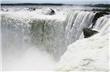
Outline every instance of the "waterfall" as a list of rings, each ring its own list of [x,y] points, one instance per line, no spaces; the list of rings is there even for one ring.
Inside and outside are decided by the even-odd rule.
[[[6,64],[7,68],[10,66],[7,66],[7,62],[10,63],[9,61],[4,61],[6,60],[10,57],[9,54],[14,55],[15,57],[11,59],[16,59],[20,57],[19,55],[24,55],[24,57],[25,57],[25,52],[26,54],[26,59],[28,59],[31,61],[31,58],[35,60],[36,62],[37,58],[35,54],[39,57],[41,56],[41,61],[43,61],[43,59],[44,57],[47,61],[47,63],[45,61],[42,63],[46,64],[48,63],[48,57],[47,53],[55,59],[56,60],[58,61],[61,57],[67,51],[67,47],[71,44],[82,38],[84,38],[82,33],[84,28],[89,28],[93,25],[92,20],[93,20],[96,13],[95,13],[91,11],[85,11],[69,10],[71,11],[66,11],[56,12],[55,15],[43,15],[42,13],[38,13],[41,11],[35,12],[37,11],[24,11],[8,12],[4,12],[0,13],[1,17],[1,23],[2,49],[4,63],[3,65],[4,69]],[[98,32],[103,34],[103,35],[109,32],[110,22],[110,15],[104,15],[106,16],[99,17],[94,25],[92,29],[98,31]],[[45,58],[45,56],[42,56],[46,54],[47,58]],[[23,61],[25,65],[27,63]],[[43,55],[42,52],[46,52],[46,53],[43,53]],[[38,58],[39,62],[40,60],[39,58]],[[32,52],[32,55],[28,55],[31,54]],[[25,60],[25,58],[24,58],[22,59]],[[39,53],[35,53],[36,52],[37,52]],[[38,66],[37,63],[36,65]],[[36,58],[34,58],[35,56]],[[52,61],[51,63],[53,63]]]
[[[68,22],[66,28],[66,34],[67,44],[70,44],[75,41],[78,40],[82,32],[83,27],[84,28],[88,28],[92,23],[92,20],[94,16],[94,13],[93,12],[79,11],[75,11],[70,13],[68,14],[70,14],[68,20]]]
[[[33,20],[31,23],[32,27],[31,25],[31,31],[32,43],[36,45],[40,48],[42,49],[40,50],[44,50],[50,53],[51,54],[52,54],[56,57],[61,55],[65,50],[66,47],[65,42],[65,31],[64,33],[65,26],[64,28],[65,24],[64,26],[64,21],[61,22],[56,20],[51,20],[53,21],[49,20]]]
[[[29,41],[30,37],[29,39],[29,33],[30,33],[29,29],[29,25],[24,21],[22,21],[18,19],[14,18],[10,18],[10,15],[8,18],[8,15],[1,15],[1,22],[2,20],[1,24],[2,42],[3,53],[7,53],[10,48],[13,48],[13,51],[11,51],[17,53],[14,51],[14,47],[15,48],[19,51],[23,49],[25,47],[26,49],[26,45],[30,44]]]
[[[87,38],[80,39],[74,42],[69,45],[68,46],[66,51],[61,57],[60,61],[58,63],[56,70],[59,71],[69,71],[67,72],[76,71],[82,71],[80,72],[87,71],[109,71],[109,49],[108,51],[109,47],[109,39],[110,29],[109,31],[110,27],[110,15],[105,15],[105,16],[98,18],[96,22],[95,26],[93,26],[94,28],[90,30],[95,30],[99,32],[95,35],[91,37]]]
[[[45,18],[43,19],[44,18],[39,19],[38,14],[35,18],[28,16],[26,18],[27,13],[25,16],[21,16],[19,13],[21,12],[16,13],[18,14],[14,13],[10,13],[2,14],[1,20],[2,22],[1,26],[2,34],[2,46],[4,49],[17,48],[19,50],[25,48],[23,47],[28,48],[28,46],[35,46],[41,50],[46,51],[52,55],[57,58],[58,57],[62,55],[66,48],[65,41],[65,31],[64,33],[65,27],[65,20],[62,20],[55,17],[52,19]],[[50,17],[45,15],[42,17]]]
[[[104,35],[105,34],[110,32],[109,30],[110,26],[110,15],[106,15],[100,18],[96,21],[96,24],[93,29],[94,30],[98,31]]]
[[[66,47],[70,44],[78,39],[82,33],[82,29],[90,26],[93,18],[94,14],[93,12],[83,11],[69,11],[66,16],[62,16],[65,18],[61,20],[52,18],[54,19],[38,18],[37,16],[35,17],[31,17],[33,16],[34,12],[32,15],[30,13],[27,17],[27,14],[24,13],[25,16],[24,17],[20,15],[20,12],[16,13],[2,14],[2,28],[3,46],[8,46],[3,48],[8,48],[9,46],[13,46],[17,46],[17,47],[22,49],[23,45],[28,44],[26,45],[30,45],[32,44],[41,49],[42,50],[46,51],[53,55],[54,57],[58,58],[66,51]],[[12,42],[13,45],[10,44],[10,42]],[[44,17],[46,17],[45,15]],[[7,35],[4,35],[5,34]],[[6,41],[8,42],[5,42]]]

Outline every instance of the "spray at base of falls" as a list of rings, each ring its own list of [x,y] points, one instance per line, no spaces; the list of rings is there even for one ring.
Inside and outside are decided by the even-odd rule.
[[[46,67],[40,69],[37,65],[37,63],[33,64],[35,61],[39,62],[41,58],[41,62],[40,64],[43,64],[48,63],[49,65],[46,69],[52,69],[53,69],[54,65],[54,60],[51,60],[51,57],[47,56],[49,55],[47,54],[46,59],[43,55],[46,53],[42,54],[42,51],[45,51],[49,53],[50,55],[54,56],[55,59],[59,58],[64,54],[67,49],[66,47],[70,44],[81,38],[84,38],[80,35],[82,35],[82,29],[87,27],[88,28],[92,24],[92,20],[95,14],[96,13],[85,11],[72,11],[69,15],[63,14],[58,13],[58,14],[52,16],[46,15],[39,15],[34,12],[24,12],[20,11],[22,12],[9,12],[1,14],[2,16],[2,22],[1,26],[2,30],[2,42],[4,62],[4,68],[5,70],[9,68],[13,70],[14,64],[11,64],[13,65],[9,67],[9,65],[15,61],[16,65],[15,68],[16,70],[20,65],[20,64],[24,63],[23,67],[22,68],[23,70],[28,68],[31,70],[42,70]],[[8,54],[12,54],[13,58],[9,57],[9,61],[8,59]],[[34,65],[39,68],[38,69],[34,67],[30,68],[30,66]],[[22,56],[21,60],[17,59],[21,57],[18,56],[20,55]],[[38,55],[41,54],[40,58],[35,58],[40,56]],[[43,63],[42,60],[47,60]],[[104,21],[106,17],[105,16],[102,20],[104,19]],[[41,51],[37,50],[38,49],[42,50]],[[8,62],[10,61],[13,61],[9,63]],[[51,68],[51,64],[52,64],[52,68]],[[106,20],[104,23],[107,22]],[[19,71],[20,69],[20,68],[18,69]],[[26,16],[21,16],[24,15]],[[35,46],[34,48],[32,47]],[[30,64],[32,63],[32,65],[31,65]],[[36,47],[37,49],[35,49]],[[38,54],[36,53],[40,53]],[[32,61],[31,59],[32,57]],[[33,49],[30,49],[31,48]],[[20,61],[22,62],[19,62]]]
[[[52,57],[52,56],[47,53],[43,51],[38,50],[36,47],[31,47],[22,52],[19,52],[19,55],[12,55],[16,53],[12,53],[4,56],[6,58],[3,59],[3,63],[2,67],[3,69],[1,70],[6,71],[49,71],[54,70],[56,63]]]
[[[61,58],[61,59],[58,64],[57,67],[57,69],[55,70],[62,71],[69,71],[67,72],[76,71],[108,71],[109,67],[108,68],[109,59],[108,52],[109,54],[108,50],[109,46],[109,36],[108,34],[103,36],[97,34],[97,35],[94,36],[90,38],[86,39],[79,40],[74,43],[73,43],[70,45],[69,45],[67,50]]]
[[[95,72],[102,71],[109,71],[109,45],[110,29],[109,31],[110,27],[110,15],[106,16],[105,16],[98,19],[94,28],[92,29],[99,31],[99,33],[89,38],[82,39],[78,40],[75,42],[69,45],[65,53],[63,54],[65,55],[62,55],[61,59],[58,64],[56,70],[61,71],[65,71],[69,72],[74,71],[78,71],[82,72],[85,71],[97,71]]]

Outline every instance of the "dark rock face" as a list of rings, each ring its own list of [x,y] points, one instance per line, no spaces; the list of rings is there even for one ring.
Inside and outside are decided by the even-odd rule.
[[[92,29],[95,24],[98,18],[99,18],[105,15],[106,15],[110,14],[104,11],[100,11],[102,12],[97,12],[94,17],[92,21],[93,25],[92,24]]]
[[[84,38],[86,38],[90,37],[95,34],[99,32],[98,31],[92,30],[88,28],[84,28],[83,30]]]
[[[54,15],[55,13],[56,12],[52,9],[50,9],[50,11],[49,15]]]

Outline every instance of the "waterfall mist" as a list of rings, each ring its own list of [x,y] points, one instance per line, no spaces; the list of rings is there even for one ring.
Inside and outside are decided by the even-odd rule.
[[[11,10],[15,8],[13,8],[9,11],[3,11],[0,13],[1,17],[1,45],[0,45],[2,49],[2,70],[5,71],[36,71],[41,70],[48,71],[55,70],[57,64],[60,60],[65,61],[63,62],[61,62],[61,66],[65,71],[67,67],[62,64],[66,61],[68,64],[68,60],[70,60],[69,62],[73,61],[74,62],[77,64],[75,61],[78,61],[78,59],[74,60],[74,57],[72,57],[72,61],[70,55],[71,56],[75,54],[75,50],[70,54],[72,55],[67,54],[64,59],[62,57],[68,49],[68,46],[75,43],[77,44],[76,45],[72,47],[73,49],[78,47],[78,53],[80,53],[80,44],[81,44],[86,48],[86,45],[83,45],[85,42],[85,44],[92,40],[93,39],[87,40],[89,39],[84,39],[83,31],[84,28],[89,28],[91,29],[89,30],[95,30],[99,33],[103,32],[104,34],[108,33],[108,29],[110,21],[110,15],[106,15],[95,20],[94,25],[93,24],[92,20],[94,19],[96,12],[95,12],[88,10],[75,10],[64,8],[58,8],[52,9],[55,11],[55,15],[51,15],[47,14],[50,13],[50,10],[45,10],[45,6],[44,8],[40,8],[33,10],[22,8],[22,6],[21,5],[21,10],[19,9]],[[77,54],[76,57],[78,56],[79,60],[80,60],[81,55]],[[88,45],[87,44],[87,48],[91,47],[93,47]],[[79,40],[79,44],[76,43],[76,41]],[[83,39],[88,41],[83,41],[82,42]],[[85,51],[83,48],[81,51]],[[94,39],[98,40],[95,38],[93,38],[94,41]],[[91,27],[92,26],[93,28],[90,28]],[[81,43],[80,43],[80,39],[81,41]],[[70,58],[70,59],[68,58],[69,56]],[[70,51],[69,54],[71,51],[70,49]],[[91,49],[90,52],[92,51]]]
[[[31,47],[27,49],[22,52],[23,51],[19,51],[19,53],[16,48],[14,52],[17,52],[15,53],[10,53],[7,55],[3,55],[3,60],[4,58],[3,65],[3,72],[4,70],[8,71],[12,70],[13,71],[20,71],[18,70],[23,71],[21,70],[25,71],[29,70],[28,71],[32,70],[30,71],[41,70],[54,70],[56,62],[55,64],[55,62],[53,58],[51,57],[53,56],[51,56],[47,53],[43,51],[41,51],[34,47]]]

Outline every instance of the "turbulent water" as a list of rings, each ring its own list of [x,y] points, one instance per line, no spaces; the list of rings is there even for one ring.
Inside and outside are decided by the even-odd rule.
[[[62,10],[55,8],[55,15],[47,15],[49,11],[50,10],[46,9],[42,8],[44,9],[38,9],[34,11],[29,11],[24,9],[17,11],[18,10],[12,11],[7,11],[6,13],[6,10],[1,12],[1,26],[2,44],[2,56],[3,66],[3,70],[54,70],[57,62],[60,58],[66,51],[67,50],[67,46],[76,41],[77,40],[84,38],[83,33],[83,28],[87,28],[91,27],[93,18],[96,13],[92,11],[88,11],[67,9]],[[98,19],[93,29],[99,31],[104,31],[105,34],[106,32],[105,33],[106,30],[110,19],[110,15],[106,15]]]

